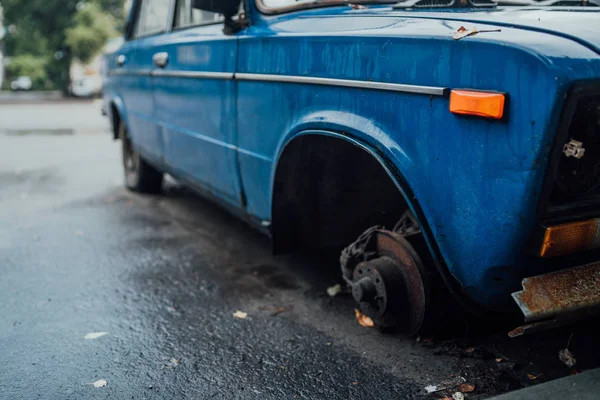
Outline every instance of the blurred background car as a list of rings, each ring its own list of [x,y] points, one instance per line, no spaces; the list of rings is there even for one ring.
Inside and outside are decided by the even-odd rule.
[[[97,79],[95,79],[92,77],[86,76],[79,79],[73,81],[71,85],[71,94],[76,97],[81,97],[83,98],[92,97],[100,93],[100,87]]]
[[[19,76],[19,77],[11,82],[10,86],[11,90],[16,91],[27,91],[31,90],[32,86],[32,81],[30,77],[26,76]]]

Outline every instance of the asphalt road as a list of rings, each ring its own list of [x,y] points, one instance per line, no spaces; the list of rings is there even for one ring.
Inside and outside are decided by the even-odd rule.
[[[507,328],[481,329],[482,321],[466,321],[462,329],[450,328],[445,338],[407,338],[397,335],[385,335],[356,324],[349,294],[329,298],[326,288],[340,281],[335,255],[319,254],[273,257],[267,239],[206,201],[171,182],[162,196],[139,196],[123,190],[118,144],[109,137],[107,121],[100,116],[98,102],[0,106],[0,399],[168,398],[223,399],[428,399],[456,392],[456,388],[428,395],[424,387],[451,380],[470,383],[475,389],[465,397],[478,399],[600,366],[600,353],[597,340],[600,329],[589,323],[513,340],[506,338]],[[567,368],[558,358],[558,350],[568,346],[578,360],[575,368]],[[247,319],[237,319],[232,314],[238,310],[248,313]],[[95,339],[84,339],[91,332],[109,333]],[[106,387],[94,387],[97,380],[106,380]]]

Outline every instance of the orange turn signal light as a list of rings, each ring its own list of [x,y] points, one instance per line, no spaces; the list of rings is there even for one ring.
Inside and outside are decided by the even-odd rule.
[[[455,114],[471,115],[496,119],[500,119],[504,116],[505,95],[500,93],[484,92],[464,90],[452,90],[450,96],[450,111]]]
[[[596,219],[591,220],[562,224],[546,228],[542,245],[539,254],[542,257],[553,257],[592,249],[600,247],[600,220]]]

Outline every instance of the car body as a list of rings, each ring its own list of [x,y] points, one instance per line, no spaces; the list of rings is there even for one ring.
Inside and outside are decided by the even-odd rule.
[[[272,236],[276,252],[346,244],[372,225],[392,226],[407,208],[417,220],[431,256],[450,289],[474,310],[501,312],[514,310],[511,294],[518,289],[523,278],[582,265],[599,259],[597,252],[567,251],[568,257],[540,257],[547,227],[600,217],[596,192],[553,195],[562,166],[564,145],[578,133],[568,131],[581,98],[595,102],[600,94],[600,14],[592,7],[487,7],[399,8],[389,4],[352,5],[334,1],[310,2],[251,0],[244,3],[245,17],[236,34],[225,34],[219,18],[193,26],[177,27],[172,4],[165,12],[164,28],[129,38],[118,51],[108,56],[110,72],[104,90],[105,102],[115,128],[124,120],[134,146],[148,163],[208,195]],[[450,92],[459,90],[503,95],[503,113],[496,119],[450,112]],[[566,160],[578,162],[598,156],[588,136],[584,138],[588,158]],[[584,128],[600,135],[599,126],[590,119]],[[135,32],[136,7],[128,22]],[[456,35],[466,29],[470,35]]]
[[[31,90],[32,86],[32,81],[30,77],[26,76],[19,76],[19,77],[11,82],[10,86],[11,90],[16,91],[27,91]]]

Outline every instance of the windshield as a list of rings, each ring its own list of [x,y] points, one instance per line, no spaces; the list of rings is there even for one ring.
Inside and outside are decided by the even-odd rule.
[[[257,0],[257,4],[262,11],[267,13],[280,12],[306,7],[346,4],[393,4],[397,2],[393,0]]]
[[[275,13],[289,11],[304,7],[335,5],[342,3],[355,4],[392,4],[396,9],[415,8],[471,8],[501,6],[565,6],[569,7],[580,6],[587,6],[596,7],[600,5],[600,0],[465,0],[461,1],[449,0],[401,0],[395,1],[391,0],[257,0],[260,10],[267,13]]]

